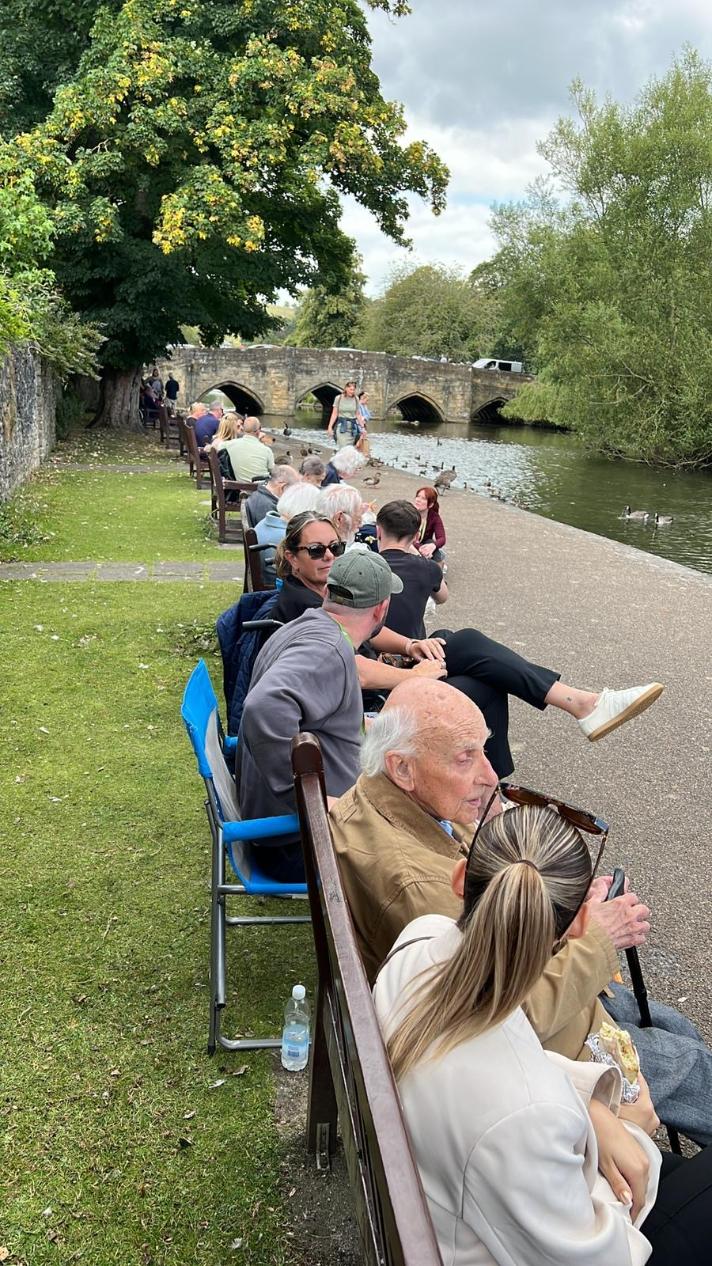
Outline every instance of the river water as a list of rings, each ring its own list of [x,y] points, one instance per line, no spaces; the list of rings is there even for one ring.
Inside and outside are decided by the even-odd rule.
[[[501,426],[476,427],[446,422],[426,432],[389,420],[371,422],[369,436],[373,455],[430,483],[441,468],[457,470],[453,487],[466,487],[490,497],[495,489],[503,499],[535,513],[610,538],[712,574],[712,472],[676,472],[635,463],[610,461],[587,455],[572,435],[540,428]],[[323,443],[325,438],[313,414],[305,411],[289,422],[305,439]],[[651,512],[647,524],[621,518],[625,506]],[[673,517],[673,523],[653,527],[653,512]],[[275,426],[277,419],[265,418],[266,426]],[[442,503],[447,520],[447,496]]]

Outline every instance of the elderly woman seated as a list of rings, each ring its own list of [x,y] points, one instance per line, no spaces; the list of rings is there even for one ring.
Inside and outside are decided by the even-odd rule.
[[[258,544],[277,546],[283,539],[288,521],[294,516],[309,510],[314,510],[321,494],[312,483],[300,482],[289,485],[279,499],[276,508],[269,511],[256,526],[255,530]],[[262,562],[263,577],[266,587],[274,587],[277,579],[275,567],[275,549],[264,551]]]
[[[358,547],[355,538],[363,520],[364,513],[370,512],[370,506],[362,501],[361,493],[349,484],[336,483],[321,490],[317,504],[317,509],[335,524],[340,540],[345,543],[347,549]],[[348,451],[344,448],[341,452]]]

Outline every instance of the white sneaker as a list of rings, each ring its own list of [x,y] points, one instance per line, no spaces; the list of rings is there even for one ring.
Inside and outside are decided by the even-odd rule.
[[[584,735],[592,742],[598,741],[629,720],[643,712],[658,699],[665,687],[657,682],[624,690],[603,689],[593,713],[577,722]]]

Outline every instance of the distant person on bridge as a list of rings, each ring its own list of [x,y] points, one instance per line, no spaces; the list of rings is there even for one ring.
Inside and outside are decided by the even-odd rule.
[[[329,435],[335,438],[337,449],[356,444],[360,436],[358,416],[359,403],[356,394],[356,384],[353,380],[345,384],[344,392],[335,397],[332,412],[327,429]]]
[[[225,448],[229,456],[236,481],[243,482],[267,479],[272,475],[275,463],[271,449],[260,441],[261,425],[258,417],[247,417],[244,422],[244,433],[241,438],[226,442]]]
[[[180,388],[180,383],[170,371],[165,385],[165,393],[168,411],[171,416],[175,415],[177,408],[177,399]]]

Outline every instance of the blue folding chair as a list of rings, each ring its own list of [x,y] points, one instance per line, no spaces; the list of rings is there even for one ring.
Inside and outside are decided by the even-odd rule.
[[[256,840],[270,840],[299,833],[299,818],[295,815],[241,821],[234,780],[226,762],[226,756],[234,756],[237,740],[224,735],[219,717],[217,701],[205,661],[200,660],[190,676],[183,695],[181,712],[207,793],[205,804],[212,837],[211,936],[210,972],[211,996],[208,1053],[214,1054],[217,1044],[229,1051],[276,1048],[281,1044],[281,1038],[232,1040],[221,1035],[221,1013],[226,1004],[225,934],[227,926],[309,923],[309,916],[227,916],[226,898],[238,895],[289,898],[306,894],[306,883],[282,883],[269,878],[259,869],[259,849],[252,847]],[[239,882],[225,882],[225,854]]]

